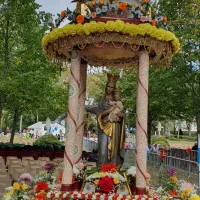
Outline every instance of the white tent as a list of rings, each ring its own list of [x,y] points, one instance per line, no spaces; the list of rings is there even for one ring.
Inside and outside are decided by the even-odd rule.
[[[42,123],[42,122],[38,122],[28,127],[28,129],[33,129],[34,130],[34,134],[37,133],[38,133],[38,136],[41,136],[45,134],[46,132],[45,127],[47,125]]]

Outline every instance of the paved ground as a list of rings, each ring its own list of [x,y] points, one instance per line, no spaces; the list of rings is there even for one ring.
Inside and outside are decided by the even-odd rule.
[[[178,148],[183,149],[192,148],[195,142],[193,141],[168,141],[170,145],[171,148]]]
[[[14,143],[20,144],[31,145],[32,145],[32,143],[36,140],[31,138],[29,139],[28,140],[22,136],[16,135],[15,135],[14,139]],[[7,135],[5,136],[0,136],[0,142],[7,143],[9,143],[10,138],[11,137]]]

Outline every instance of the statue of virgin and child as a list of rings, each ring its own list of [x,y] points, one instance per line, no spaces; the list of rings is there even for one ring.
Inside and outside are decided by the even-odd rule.
[[[105,163],[114,163],[118,166],[123,164],[123,160],[125,133],[124,112],[123,105],[120,98],[120,91],[116,88],[116,83],[120,76],[115,76],[107,73],[107,78],[108,78],[105,90],[105,94],[101,97],[98,106],[88,107],[87,111],[97,115],[98,135],[98,160],[97,165],[99,166]]]

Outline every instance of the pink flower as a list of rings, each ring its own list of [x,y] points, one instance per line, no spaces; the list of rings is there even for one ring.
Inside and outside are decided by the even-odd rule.
[[[76,164],[76,167],[81,170],[82,169],[84,168],[84,164],[83,163],[80,163]]]

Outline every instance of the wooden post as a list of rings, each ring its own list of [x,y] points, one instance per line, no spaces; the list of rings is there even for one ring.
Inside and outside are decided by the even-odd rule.
[[[145,51],[140,51],[139,54],[139,60],[138,79],[137,88],[136,117],[136,169],[137,167],[136,176],[136,186],[137,194],[145,194],[146,192],[146,161],[147,157],[146,156],[147,136],[147,132],[148,110],[148,88],[149,66],[149,56],[147,52]]]
[[[71,61],[70,75],[69,86],[69,95],[68,108],[68,112],[66,124],[66,138],[65,142],[64,163],[64,168],[62,180],[62,185],[61,190],[64,191],[71,191],[72,187],[73,168],[74,160],[75,140],[77,127],[78,115],[78,106],[79,102],[78,101],[79,91],[80,71],[80,64],[81,58],[80,60],[79,52],[76,50],[72,50]]]

